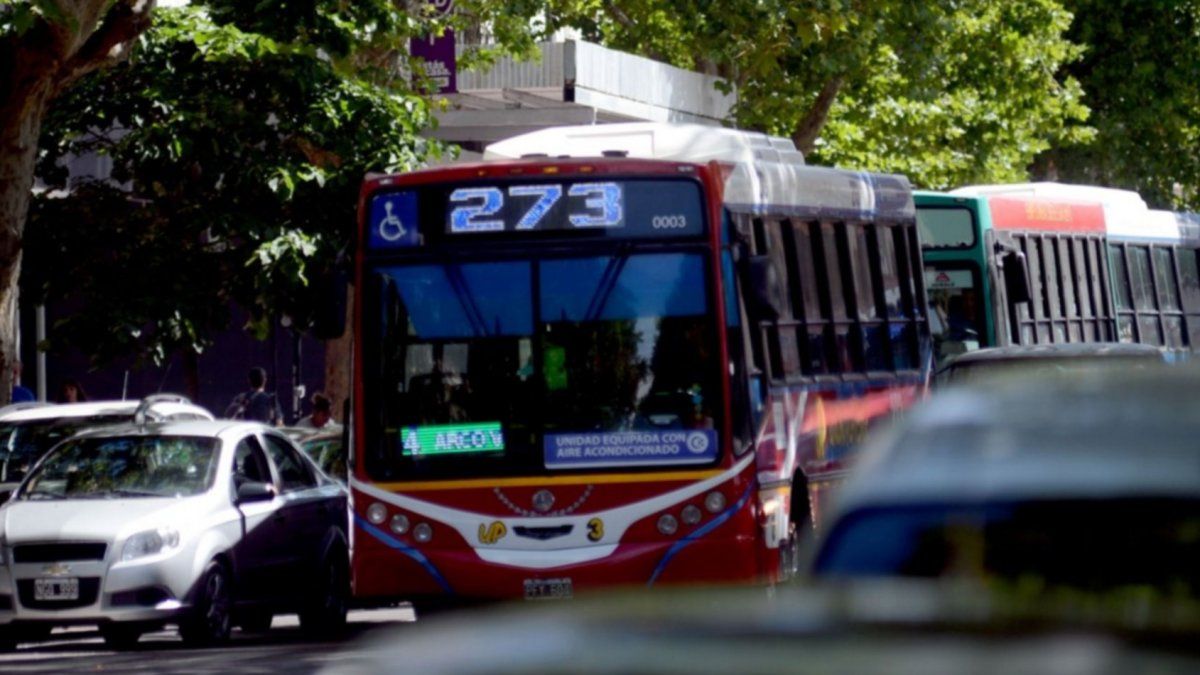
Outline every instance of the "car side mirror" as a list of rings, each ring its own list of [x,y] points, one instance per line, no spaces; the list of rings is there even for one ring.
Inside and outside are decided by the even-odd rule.
[[[249,481],[238,484],[236,492],[238,504],[261,502],[266,501],[270,501],[275,498],[276,494],[274,486],[270,483],[255,481]]]
[[[1029,302],[1032,298],[1028,274],[1028,269],[1025,254],[1019,251],[1010,250],[1001,255],[1001,263],[1008,302],[1013,304]]]

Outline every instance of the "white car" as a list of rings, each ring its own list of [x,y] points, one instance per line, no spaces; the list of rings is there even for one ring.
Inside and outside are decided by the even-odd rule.
[[[41,403],[20,403],[0,408],[0,501],[7,497],[37,460],[57,443],[84,428],[107,424],[131,422],[139,410],[149,421],[186,420],[211,420],[215,418],[208,410],[193,404],[185,397],[172,394],[156,394],[140,400],[118,400],[63,404]]]
[[[83,431],[56,446],[39,461],[0,511],[0,647],[43,636],[56,625],[97,624],[105,640],[114,647],[132,646],[144,632],[175,623],[186,643],[215,644],[226,641],[235,622],[247,630],[266,630],[274,613],[299,612],[303,629],[323,635],[344,625],[349,589],[346,491],[325,475],[281,433],[259,423],[219,420],[114,425]]]

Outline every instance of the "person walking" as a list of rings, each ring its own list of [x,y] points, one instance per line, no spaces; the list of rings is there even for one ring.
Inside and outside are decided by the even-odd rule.
[[[312,409],[311,414],[302,418],[296,423],[296,427],[300,428],[327,431],[337,431],[341,430],[341,425],[332,419],[332,404],[330,399],[322,393],[318,392],[313,394],[311,401]]]
[[[252,420],[278,426],[282,421],[283,414],[275,395],[265,390],[267,379],[265,368],[257,367],[252,367],[248,374],[248,382],[251,389],[236,396],[224,413],[226,418]]]

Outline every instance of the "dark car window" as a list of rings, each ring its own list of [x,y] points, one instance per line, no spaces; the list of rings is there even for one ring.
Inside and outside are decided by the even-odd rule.
[[[831,532],[815,563],[818,576],[968,577],[1003,583],[1019,583],[1097,591],[1142,588],[1170,596],[1194,600],[1200,597],[1200,502],[1194,500],[1139,498],[1116,499],[1038,500],[965,504],[922,504],[863,510],[843,519]]]
[[[316,479],[296,450],[281,439],[269,435],[264,437],[267,451],[279,474],[282,492],[287,492],[309,488],[317,486]]]

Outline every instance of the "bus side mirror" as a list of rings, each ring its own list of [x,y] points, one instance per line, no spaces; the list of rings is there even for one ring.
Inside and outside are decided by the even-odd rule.
[[[333,272],[314,279],[313,288],[314,305],[313,310],[312,333],[315,338],[323,340],[340,338],[345,330],[346,299],[348,286],[345,275],[340,272]]]
[[[782,313],[783,303],[778,275],[768,256],[757,255],[746,258],[743,283],[747,294],[748,310],[756,320],[774,320]]]
[[[1013,304],[1029,302],[1032,298],[1028,275],[1028,268],[1024,252],[1010,250],[1001,255],[1001,263],[1008,301]]]

